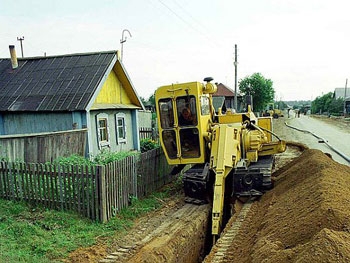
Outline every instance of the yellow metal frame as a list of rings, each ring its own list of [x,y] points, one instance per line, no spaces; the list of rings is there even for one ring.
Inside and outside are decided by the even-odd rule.
[[[212,91],[213,87],[205,87],[202,83],[198,82],[187,82],[189,83],[175,84],[161,87],[157,89],[155,94],[156,106],[157,112],[160,112],[158,101],[162,99],[172,98],[172,104],[174,111],[174,127],[171,129],[175,131],[177,140],[176,141],[178,152],[176,160],[168,157],[165,146],[163,142],[162,133],[164,130],[161,126],[160,120],[158,122],[158,126],[161,144],[165,152],[168,163],[172,165],[181,164],[186,164],[205,163],[205,150],[207,142],[206,139],[210,136],[208,133],[208,127],[210,126],[211,118],[211,114],[207,115],[201,115],[201,108],[199,102],[201,96],[210,96],[204,92],[207,90]],[[196,99],[197,123],[196,127],[200,133],[199,138],[200,156],[195,158],[182,158],[181,153],[181,147],[179,137],[180,128],[179,128],[177,111],[176,110],[175,99],[181,96],[194,96]]]

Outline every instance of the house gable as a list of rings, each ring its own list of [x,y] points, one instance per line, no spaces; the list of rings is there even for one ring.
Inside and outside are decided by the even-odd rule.
[[[120,108],[129,109],[145,109],[135,90],[128,75],[127,74],[123,66],[119,60],[117,60],[101,88],[96,95],[96,98],[89,109],[93,110],[100,109]]]
[[[132,104],[132,103],[127,93],[123,87],[122,83],[119,80],[116,73],[115,73],[113,69],[108,76],[92,107],[96,104]]]
[[[120,62],[119,60],[118,60],[114,68],[115,71],[124,88],[128,95],[128,96],[132,103],[138,106],[144,110],[144,107],[138,96],[136,91],[134,88],[130,78],[127,73],[124,67]]]

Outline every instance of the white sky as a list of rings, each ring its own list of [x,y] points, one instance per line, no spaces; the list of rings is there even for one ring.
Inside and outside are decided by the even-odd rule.
[[[0,0],[0,58],[9,58],[9,44],[16,45],[17,56],[21,56],[20,42],[16,38],[24,36],[23,47],[25,57],[29,56],[56,55],[121,49],[122,29],[128,29],[131,33],[132,37],[125,33],[127,38],[123,48],[123,63],[139,95],[147,99],[160,86],[178,82],[201,81],[208,76],[213,77],[215,82],[221,82],[234,89],[234,45],[238,44],[238,80],[257,72],[273,81],[277,100],[312,100],[339,87],[345,87],[346,78],[350,77],[350,70],[348,62],[350,58],[350,2],[346,0],[221,0],[214,1],[204,0],[69,0]]]

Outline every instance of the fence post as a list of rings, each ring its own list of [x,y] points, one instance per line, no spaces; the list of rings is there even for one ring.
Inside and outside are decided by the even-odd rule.
[[[14,163],[13,163],[9,165],[9,175],[8,173],[9,177],[8,176],[9,180],[10,185],[9,183],[9,185],[11,189],[11,192],[12,198],[10,199],[15,200],[15,193],[14,176],[14,172],[13,174],[14,167]]]
[[[99,218],[101,222],[105,222],[107,221],[107,217],[106,198],[106,175],[105,166],[97,166],[97,170],[98,186],[98,190],[99,208],[100,213],[99,214]]]
[[[137,163],[139,162],[138,158],[135,157],[137,156],[132,156],[132,172],[133,188],[133,194],[137,199],[138,197],[138,189],[137,185],[138,171],[137,167],[138,167]]]
[[[64,210],[64,206],[63,189],[63,178],[61,166],[59,163],[58,168],[58,172],[59,188],[59,192],[60,190],[59,197],[61,210]]]

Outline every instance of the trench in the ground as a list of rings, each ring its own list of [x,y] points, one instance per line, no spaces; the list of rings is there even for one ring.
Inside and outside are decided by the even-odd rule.
[[[181,263],[185,263],[189,262],[194,263],[202,263],[209,254],[214,246],[220,243],[216,237],[216,243],[213,243],[214,241],[212,233],[212,212],[211,207],[206,222],[202,223],[207,225],[202,229],[206,229],[204,235],[206,236],[201,240],[203,241],[198,243],[194,242],[198,248],[191,248],[200,252],[197,256],[192,258],[192,261],[175,261]],[[221,236],[222,237],[227,230],[226,227],[229,228],[228,223],[234,221],[240,213],[244,203],[248,201],[248,199],[244,200],[236,199],[232,199],[228,206],[225,210],[225,214],[223,217],[223,222]]]
[[[202,223],[207,226],[203,227],[205,230],[203,234],[204,238],[199,240],[199,242],[193,242],[194,246],[193,250],[196,251],[201,251],[189,261],[185,260],[186,261],[176,261],[176,263],[202,263],[207,256],[208,256],[212,249],[215,244],[214,242],[217,242],[219,237],[215,237],[215,241],[212,233],[212,208],[211,205],[208,213],[207,220]],[[224,208],[221,236],[223,234],[228,222],[230,221],[232,217],[236,217],[239,213],[241,209],[243,204],[241,200],[235,198],[227,197],[225,203],[227,204]],[[225,190],[229,191],[228,189]]]
[[[155,231],[158,233],[153,233],[151,239],[147,242],[130,258],[126,262],[153,262],[173,262],[188,263],[201,262],[210,249],[210,236],[208,233],[210,228],[209,223],[211,220],[211,209],[209,204],[203,205],[186,204],[178,210]]]
[[[172,216],[172,220],[158,228],[159,234],[146,244],[134,255],[126,262],[141,262],[146,263],[150,262],[187,263],[201,263],[210,252],[213,246],[213,238],[211,230],[212,220],[212,206],[208,204],[204,205],[186,204]],[[236,217],[242,206],[240,201],[235,199],[230,199],[230,205],[223,210],[227,213],[223,216],[222,235],[228,221],[232,222],[232,217]]]

